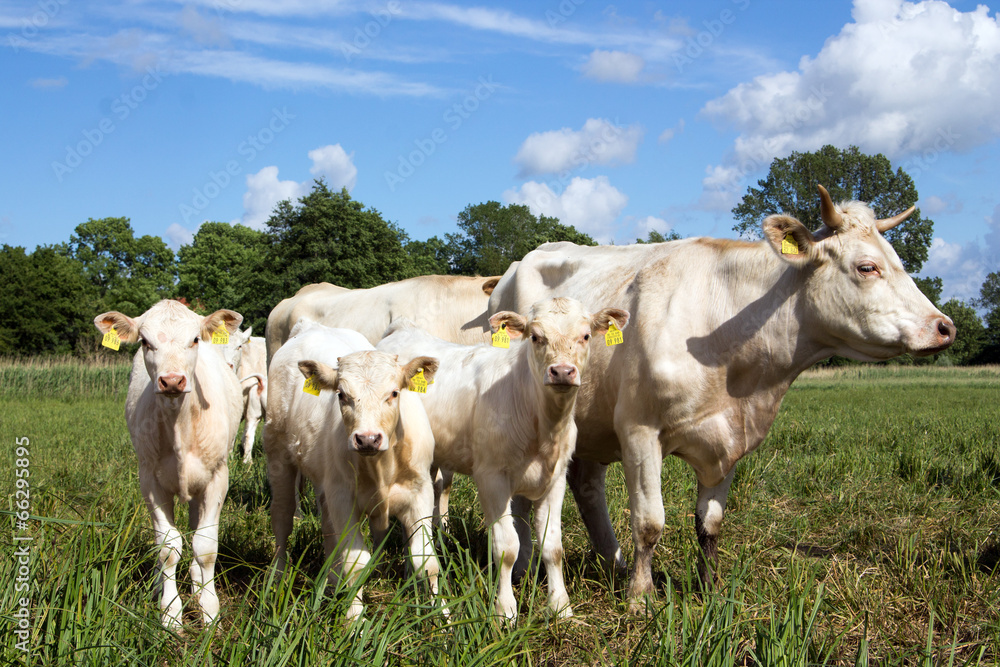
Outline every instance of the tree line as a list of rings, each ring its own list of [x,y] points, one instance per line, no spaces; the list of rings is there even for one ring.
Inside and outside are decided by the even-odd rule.
[[[498,276],[540,243],[562,240],[596,246],[594,239],[553,217],[533,215],[526,205],[503,205],[493,201],[468,206],[457,215],[457,232],[423,241],[410,239],[403,229],[343,191],[331,191],[321,179],[298,202],[280,201],[262,230],[220,222],[205,222],[190,241],[174,253],[159,236],[137,236],[128,217],[90,219],[78,225],[66,243],[39,246],[33,251],[7,245],[0,246],[0,275],[7,290],[0,304],[0,355],[87,354],[99,349],[91,318],[110,309],[137,316],[162,298],[179,298],[200,313],[228,307],[244,315],[244,322],[262,336],[267,315],[276,304],[308,283],[329,282],[348,288],[364,288],[416,276],[434,274]],[[918,196],[911,178],[881,155],[867,156],[854,147],[843,150],[828,145],[814,153],[796,153],[773,162],[767,178],[760,180],[733,210],[736,232],[753,239],[764,216],[787,211],[814,230],[821,225],[815,183],[825,184],[834,200],[855,199],[870,202],[878,217],[889,217],[917,202]],[[982,286],[979,297],[969,302],[953,299],[941,303],[941,278],[916,279],[919,287],[959,327],[956,343],[938,359],[940,364],[1000,363],[1000,272],[992,272]],[[934,223],[918,213],[886,234],[909,272],[917,273],[927,257]],[[665,235],[654,230],[639,243],[679,239],[675,232]],[[976,310],[986,312],[985,322]]]

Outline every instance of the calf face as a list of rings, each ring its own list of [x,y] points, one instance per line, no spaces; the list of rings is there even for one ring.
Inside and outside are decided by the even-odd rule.
[[[320,362],[308,360],[299,362],[300,370],[306,378],[313,377],[319,387],[337,392],[340,410],[348,436],[348,448],[364,456],[371,456],[390,448],[390,437],[395,433],[399,419],[399,393],[409,385],[411,378],[421,370],[429,382],[439,366],[436,358],[416,357],[403,367],[398,364],[397,357],[377,350],[357,352],[338,358],[338,368],[333,368]]]
[[[242,357],[245,347],[250,339],[252,334],[252,327],[244,331],[238,331],[231,335],[228,344],[219,346],[224,359],[229,367],[235,372],[240,369],[242,361]]]
[[[769,216],[763,223],[765,235],[781,258],[793,265],[812,268],[812,278],[806,282],[805,295],[816,335],[830,337],[829,344],[840,354],[863,360],[885,359],[907,352],[922,356],[938,353],[952,344],[956,332],[954,324],[924,296],[906,271],[894,249],[882,235],[910,215],[912,208],[892,218],[877,221],[870,207],[860,202],[849,202],[835,207],[826,190],[820,186],[822,216],[825,226],[812,235],[797,219],[782,215]],[[782,244],[789,235],[795,240],[792,253]]]
[[[588,364],[592,336],[606,333],[612,320],[620,330],[627,326],[630,316],[628,312],[617,308],[605,308],[594,314],[587,313],[581,303],[573,299],[559,297],[534,304],[527,318],[510,311],[497,312],[489,320],[494,332],[505,324],[511,338],[526,336],[530,340],[531,350],[529,357],[533,374],[542,385],[563,392],[580,385],[580,379]]]
[[[143,360],[156,394],[168,397],[177,397],[190,392],[193,385],[191,380],[197,361],[200,341],[211,341],[212,333],[223,327],[232,335],[236,333],[243,317],[232,310],[219,310],[206,317],[199,316],[180,302],[163,299],[139,317],[132,318],[114,310],[97,316],[94,321],[98,330],[105,334],[114,328],[121,340],[127,343],[141,342]]]

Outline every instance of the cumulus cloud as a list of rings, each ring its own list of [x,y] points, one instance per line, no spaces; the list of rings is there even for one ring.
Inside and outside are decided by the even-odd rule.
[[[64,75],[56,78],[37,78],[30,81],[29,85],[34,88],[39,89],[60,89],[64,87],[68,84],[68,80]]]
[[[602,242],[609,242],[613,235],[613,225],[628,202],[628,197],[611,185],[606,176],[599,176],[592,179],[574,177],[566,188],[557,194],[548,184],[530,181],[518,188],[505,191],[502,196],[507,203],[527,205],[533,214],[557,217],[562,224],[570,225]]]
[[[194,232],[190,230],[178,223],[172,223],[167,229],[164,235],[168,245],[175,251],[183,245],[190,245],[193,241]]]
[[[332,190],[338,190],[342,188],[352,191],[356,184],[357,178],[357,169],[353,162],[354,153],[347,153],[339,143],[314,149],[308,153],[308,157],[314,162],[310,172],[317,177],[324,176]]]
[[[312,188],[312,181],[298,182],[291,180],[279,180],[277,166],[268,166],[253,174],[248,174],[246,178],[247,190],[243,197],[244,215],[236,221],[256,229],[262,229],[272,213],[276,204],[286,199],[295,201],[309,193]],[[353,163],[354,152],[348,154],[339,143],[325,146],[309,151],[308,156],[312,163],[310,173],[315,177],[324,177],[330,189],[336,191],[346,187],[348,191],[353,190],[357,179],[357,169]]]
[[[773,158],[787,156],[792,150],[811,151],[829,143],[838,146],[856,145],[868,154],[880,152],[895,160],[918,160],[927,155],[969,149],[1000,137],[1000,31],[1000,24],[985,5],[964,13],[940,1],[854,0],[853,20],[827,41],[815,58],[803,57],[797,70],[758,76],[706,104],[701,114],[724,127],[735,127],[740,133],[724,163],[740,180],[767,167]],[[726,187],[737,189],[741,183],[727,182]]]
[[[661,234],[665,235],[671,230],[671,225],[664,219],[650,215],[636,221],[634,230],[637,238],[644,239],[648,237],[651,231],[655,231]]]
[[[589,56],[582,68],[584,75],[591,79],[602,82],[627,83],[634,83],[638,81],[645,66],[645,61],[641,56],[621,51],[595,49]]]
[[[658,141],[661,145],[665,145],[677,135],[684,130],[685,122],[682,117],[675,126],[666,129],[658,136]]]
[[[942,197],[933,195],[926,198],[922,198],[918,203],[921,212],[931,216],[942,213],[946,213],[950,214],[959,213],[963,210],[964,206],[954,193],[949,193]]]
[[[985,235],[985,246],[973,241],[965,243],[951,243],[939,237],[934,238],[930,247],[928,259],[922,268],[921,275],[941,277],[943,285],[942,299],[946,300],[954,297],[968,301],[978,297],[980,288],[989,273],[997,270],[1000,265],[1000,204],[994,208],[993,214],[985,220],[988,229]]]
[[[575,131],[569,128],[532,134],[523,142],[514,158],[514,163],[520,166],[519,177],[550,173],[557,173],[590,165],[603,165],[626,164],[634,161],[636,152],[643,135],[643,129],[637,125],[621,127],[607,119],[587,119],[582,129]]]

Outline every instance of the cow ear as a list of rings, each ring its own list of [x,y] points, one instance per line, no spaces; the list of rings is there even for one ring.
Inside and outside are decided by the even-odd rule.
[[[338,381],[338,370],[327,365],[321,362],[310,360],[303,360],[298,363],[299,370],[306,379],[314,377],[317,384],[322,388],[336,390]]]
[[[244,335],[244,340],[248,340],[251,338],[252,334],[252,325],[245,330]]]
[[[630,312],[616,308],[605,308],[591,316],[591,324],[592,332],[598,335],[607,331],[609,327],[609,323],[613,320],[619,330],[625,329],[630,320]]]
[[[785,215],[771,215],[764,220],[762,226],[765,237],[770,246],[784,261],[797,265],[802,265],[818,261],[819,256],[813,236],[805,226],[795,218]]]
[[[126,343],[134,343],[138,341],[138,323],[133,319],[117,311],[111,311],[98,315],[94,320],[95,327],[103,334],[107,334],[112,328],[114,328],[120,340]]]
[[[496,333],[504,323],[511,338],[516,338],[522,336],[527,326],[527,320],[522,316],[511,311],[501,311],[491,316],[489,320],[492,331]]]
[[[498,283],[499,283],[500,277],[491,277],[486,279],[482,285],[482,291],[487,295],[492,295],[493,292]]]
[[[218,330],[220,326],[224,326],[230,335],[236,334],[243,320],[243,316],[234,311],[226,309],[220,309],[204,318],[202,325],[201,338],[207,342],[211,340],[212,333]]]
[[[424,377],[429,384],[432,381],[439,367],[439,363],[436,358],[420,356],[413,359],[403,367],[403,380],[402,387],[406,387],[409,385],[411,378],[415,375],[422,369],[424,374]]]

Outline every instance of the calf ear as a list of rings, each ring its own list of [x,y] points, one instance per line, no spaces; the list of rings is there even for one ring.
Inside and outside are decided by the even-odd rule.
[[[212,333],[218,330],[220,326],[224,326],[230,335],[234,335],[238,330],[243,320],[243,316],[233,310],[221,309],[204,318],[202,325],[201,338],[207,342],[211,340]]]
[[[624,310],[616,308],[605,308],[591,316],[591,321],[592,333],[597,334],[605,333],[608,330],[610,321],[614,320],[616,325],[619,330],[625,329],[630,320],[630,313]]]
[[[424,377],[429,384],[433,379],[439,366],[439,362],[436,358],[420,356],[413,359],[403,367],[403,381],[402,386],[405,387],[409,385],[411,378],[415,375],[422,369],[424,373]]]
[[[766,240],[780,258],[792,264],[801,265],[817,261],[819,257],[815,241],[811,233],[798,219],[785,215],[771,215],[764,220],[762,225]]]
[[[504,323],[511,338],[516,338],[523,335],[527,326],[527,320],[522,316],[511,311],[500,311],[489,318],[492,331],[496,333]]]
[[[492,295],[492,294],[500,279],[499,277],[491,277],[486,279],[482,285],[482,291],[487,295]]]
[[[249,340],[251,338],[252,334],[252,326],[250,326],[244,331],[245,340]]]
[[[120,340],[126,343],[134,343],[138,341],[138,325],[135,320],[117,311],[112,311],[98,315],[94,320],[95,327],[103,334],[107,334],[112,328],[114,328]]]
[[[303,360],[298,363],[299,370],[305,378],[314,377],[318,385],[322,388],[336,390],[338,381],[338,370],[327,365],[321,362],[310,360]]]

